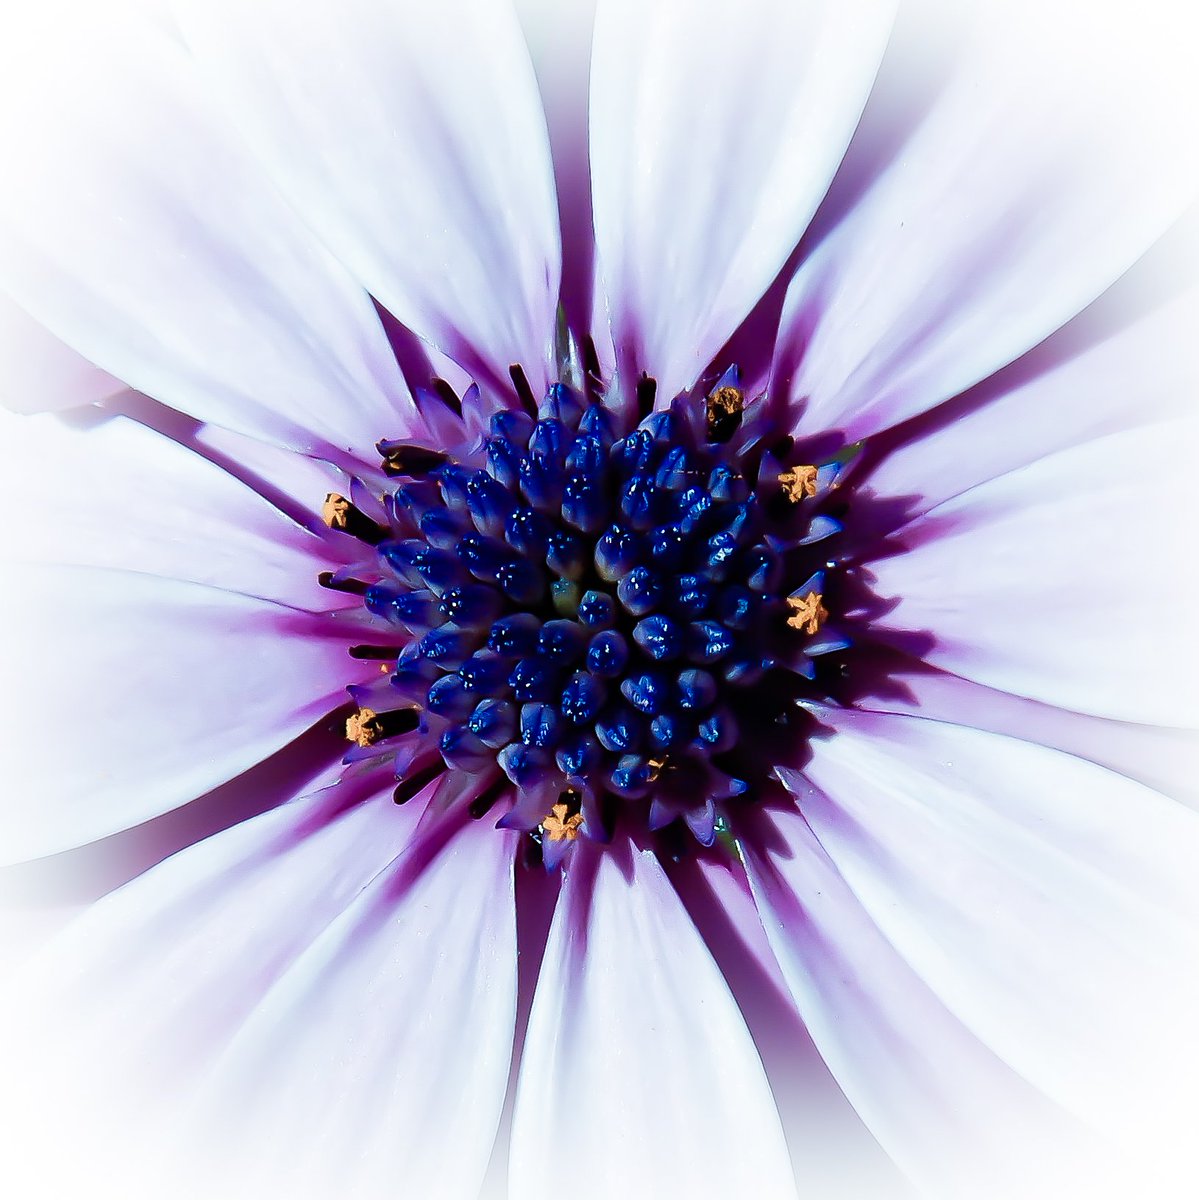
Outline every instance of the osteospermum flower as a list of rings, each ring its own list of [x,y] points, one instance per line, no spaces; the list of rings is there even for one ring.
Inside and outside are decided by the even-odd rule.
[[[6,386],[14,408],[72,410],[5,420],[10,632],[3,850],[51,901],[98,900],[18,977],[9,1073],[20,1080],[20,1162],[52,1194],[66,1175],[157,1195],[552,1196],[1065,1195],[1130,1160],[1160,1195],[1193,1098],[1195,826],[1188,735],[1195,718],[1183,500],[1195,447],[1186,409],[1193,294],[1165,281],[1196,177],[1158,27],[1099,37],[1093,14],[972,5],[968,17],[872,4],[600,0],[596,14],[515,14],[504,2],[191,5],[182,0],[40,16],[4,47],[3,283],[21,342]]]

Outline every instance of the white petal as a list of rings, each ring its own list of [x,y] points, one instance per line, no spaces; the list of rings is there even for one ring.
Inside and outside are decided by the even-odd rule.
[[[826,1063],[868,1128],[924,1195],[1006,1198],[1038,1168],[1033,1164],[1049,1148],[1072,1134],[1059,1115],[962,1025],[886,940],[801,816],[787,812],[772,819],[769,851],[745,842],[742,851],[765,926],[800,1013]]]
[[[1193,198],[1199,174],[1189,116],[1194,109],[1193,73],[1170,6],[1150,6],[1130,22],[1124,10],[1066,1],[990,0],[969,7],[966,36],[948,52],[948,80],[933,95],[931,111],[912,129],[873,183],[800,268],[788,293],[775,372],[784,380],[799,359],[788,393],[802,406],[801,431],[844,430],[851,441],[903,420],[975,384],[1053,332],[1107,288],[1176,220]],[[915,61],[895,97],[881,97],[876,118],[885,126],[941,67]],[[959,23],[934,4],[923,39],[933,46]]]
[[[315,576],[330,564],[324,540],[303,530],[245,485],[193,452],[123,417],[80,429],[50,415],[0,418],[0,460],[17,504],[0,534],[0,550],[13,578],[5,599],[4,738],[0,740],[0,768],[10,783],[2,813],[6,859],[48,854],[138,824],[211,790],[269,756],[345,699],[343,688],[360,673],[319,614],[347,600],[319,587]]]
[[[888,671],[888,689],[855,701],[855,708],[867,711],[913,715],[999,733],[1076,755],[1136,780],[1199,811],[1199,732],[1101,719],[997,690],[953,674],[919,665],[909,669],[897,668]]]
[[[317,577],[335,553],[327,539],[306,531],[243,483],[213,463],[152,430],[119,416],[94,424],[72,425],[50,414],[23,417],[0,413],[0,466],[12,496],[20,498],[19,508],[0,532],[0,549],[7,564],[34,563],[111,568],[208,585],[313,611],[325,611],[346,601],[319,587]],[[304,498],[311,517],[320,511],[328,483],[314,475],[311,493]],[[56,616],[65,631],[78,598],[70,598]],[[309,461],[289,452],[275,451],[302,467]]]
[[[847,884],[888,941],[943,1003],[996,1054],[1056,1102],[1126,1145],[1179,1130],[1186,1117],[1158,1111],[1168,1101],[1192,1112],[1197,1047],[1192,1020],[1199,991],[1195,954],[1199,947],[1199,892],[1193,867],[1199,852],[1199,817],[1138,784],[1069,755],[963,727],[902,717],[839,713],[830,717],[835,736],[816,739],[803,778],[790,777],[805,819]]]
[[[764,929],[748,881],[739,864],[696,859],[694,869],[705,880],[702,891],[685,891],[679,884],[688,874],[680,870],[672,879],[726,977],[762,1057],[787,1140],[798,1193],[819,1196],[823,1200],[911,1200],[901,1174],[863,1123],[827,1067],[797,1011]],[[705,921],[703,909],[712,908]]]
[[[6,296],[0,292],[0,407],[17,412],[55,411],[94,403],[122,393],[126,385],[89,363],[29,316]]]
[[[1190,335],[1199,323],[1199,289],[1194,288],[1150,311],[1092,347],[1070,354],[1063,348],[1063,360],[1004,386],[1001,376],[986,382],[978,406],[910,439],[870,472],[870,487],[881,495],[912,497],[911,515],[923,512],[969,488],[1064,449],[1112,433],[1168,421],[1194,413],[1194,397],[1199,391],[1199,362]],[[1170,438],[1169,428],[1160,428],[1160,436]]]
[[[386,794],[370,799],[368,784],[339,783],[220,833],[176,855],[96,904],[47,947],[10,989],[14,1015],[4,1030],[23,1029],[23,1045],[7,1047],[11,1078],[14,1060],[28,1074],[20,1079],[36,1112],[53,1106],[72,1146],[68,1170],[104,1175],[103,1165],[124,1176],[150,1164],[153,1150],[180,1119],[188,1096],[215,1055],[221,1052],[274,985],[352,903],[364,887],[403,850],[420,815],[420,799],[398,810]],[[31,1133],[44,1153],[45,1121],[36,1122]]]
[[[484,1176],[506,1092],[514,1031],[517,957],[512,867],[516,836],[472,821],[436,853],[418,843],[372,883],[275,984],[218,1064],[207,1093],[217,1145],[228,1158],[210,1164],[218,1180],[245,1186],[250,1194],[387,1196],[401,1185],[405,1195],[474,1199]]]
[[[370,299],[313,238],[246,152],[235,125],[216,120],[208,109],[192,61],[158,15],[122,1],[100,12],[56,2],[22,13],[22,36],[8,39],[0,55],[0,142],[6,162],[15,165],[0,195],[0,280],[29,314],[90,361],[138,390],[199,418],[298,447],[328,452],[325,442],[364,453],[392,422],[388,416],[406,393]]]
[[[1192,481],[1199,429],[1196,421],[1178,421],[1099,439],[1058,453],[983,484],[939,506],[902,529],[896,540],[908,550],[871,565],[877,595],[897,602],[878,623],[883,628],[929,631],[936,641],[924,657],[936,666],[1015,694],[1099,716],[1176,727],[1199,728],[1199,699],[1192,684],[1197,644],[1188,598],[1199,583],[1191,545],[1199,520]]]
[[[580,1197],[675,1195],[701,1198],[734,1195],[784,1197],[794,1192],[777,1113],[754,1046],[721,976],[655,858],[638,852],[622,867],[611,853],[600,853],[593,878],[580,862],[573,865],[555,911],[524,1047],[513,1125],[510,1190],[524,1200],[561,1195],[564,1186]]]
[[[655,375],[666,398],[696,379],[769,285],[798,241],[840,160],[867,96],[888,35],[893,5],[880,0],[851,7],[818,0],[781,4],[758,0],[732,7],[712,0],[672,0],[649,6],[630,0],[602,0],[597,15],[591,94],[591,165],[599,263],[618,349],[633,367]]]
[[[526,45],[508,2],[461,0],[445,4],[400,4],[353,0],[337,5],[269,2],[179,3],[184,32],[237,124],[245,129],[287,198],[358,280],[404,324],[479,374],[506,384],[509,363],[523,362],[535,387],[546,381],[559,280],[558,225],[546,128]]]
[[[5,603],[6,648],[4,670],[2,766],[7,791],[1,812],[3,855],[9,861],[52,853],[132,826],[189,801],[265,759],[343,701],[348,672],[344,642],[332,641],[315,617],[232,592],[125,571],[31,566],[22,569]]]
[[[589,332],[595,342],[604,378],[611,378],[612,353],[606,313],[597,295],[588,138],[589,86],[593,28],[598,0],[575,0],[567,6],[552,0],[514,0],[535,70],[547,122],[554,171],[562,239],[562,281],[560,304],[569,327],[580,337]]]

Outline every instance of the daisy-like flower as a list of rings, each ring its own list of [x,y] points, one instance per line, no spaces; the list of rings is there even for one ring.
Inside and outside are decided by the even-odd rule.
[[[602,0],[591,10],[511,9],[505,0],[202,3],[127,0],[31,13],[0,53],[7,180],[0,198],[0,284],[14,347],[3,430],[8,493],[3,850],[23,904],[88,909],[16,974],[5,1035],[21,1196],[85,1181],[90,1193],[270,1197],[1087,1195],[1131,1165],[1149,1195],[1167,1195],[1194,1108],[1196,852],[1190,563],[1194,294],[1178,269],[1196,173],[1169,16],[1128,26],[1083,6],[967,5],[968,13],[820,0]]]

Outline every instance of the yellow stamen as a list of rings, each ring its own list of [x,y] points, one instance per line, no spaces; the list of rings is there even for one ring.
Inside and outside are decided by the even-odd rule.
[[[577,812],[571,813],[568,803],[560,802],[553,805],[551,812],[542,820],[542,831],[553,842],[572,841],[577,839],[583,820],[581,813]]]
[[[328,527],[338,530],[346,530],[352,506],[346,498],[336,493],[329,493],[326,497],[321,513],[323,521]]]
[[[707,435],[709,440],[719,440],[722,432],[727,429],[730,434],[732,428],[741,415],[744,407],[744,394],[738,387],[724,386],[714,390],[707,398],[706,412]]]
[[[816,633],[827,618],[829,613],[822,603],[822,594],[813,592],[803,597],[788,597],[788,603],[793,610],[787,621],[788,626],[802,630],[810,635]]]
[[[666,765],[666,758],[660,759],[650,759],[646,761],[651,770],[648,782],[656,782]]]
[[[788,500],[793,503],[798,503],[805,498],[815,497],[817,489],[817,467],[813,465],[799,465],[779,474],[778,480]]]
[[[382,727],[376,712],[368,708],[362,708],[357,712],[351,715],[346,722],[346,737],[361,747],[368,747],[378,740],[382,734]]]

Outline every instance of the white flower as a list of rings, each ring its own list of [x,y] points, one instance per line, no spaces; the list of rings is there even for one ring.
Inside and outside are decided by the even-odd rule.
[[[965,12],[819,0],[599,0],[596,11],[511,11],[506,2],[121,0],[25,13],[0,50],[0,315],[15,341],[0,383],[18,416],[0,422],[7,487],[3,850],[19,900],[96,903],[19,976],[5,1032],[17,1135],[13,1192],[286,1196],[792,1196],[1058,1196],[1143,1186],[1156,1197],[1194,1169],[1196,881],[1193,494],[1195,285],[1185,224],[1197,177],[1179,6],[1129,18],[1085,4],[972,3]],[[475,467],[488,419],[524,393],[520,363],[535,401],[562,378],[629,430],[650,400],[699,429],[712,385],[734,379],[744,428],[690,447],[705,465],[730,463],[767,503],[766,442],[807,503],[849,459],[838,526],[837,596],[795,579],[760,589],[763,628],[793,605],[791,630],[744,634],[770,684],[719,679],[741,737],[699,746],[707,787],[656,814],[641,794],[674,768],[647,753],[574,774],[552,756],[555,714],[499,765],[423,692],[396,741],[367,732],[379,661],[345,656],[382,627],[318,578],[404,580],[402,566],[318,520],[324,494],[344,491],[384,545],[401,538],[373,446],[394,437]],[[562,875],[526,867],[530,835],[572,847]],[[768,520],[736,553],[802,557]],[[771,707],[792,667],[813,679],[793,696],[781,739]],[[673,638],[617,592],[638,646]],[[358,703],[349,768],[341,761],[347,683]],[[461,397],[462,418],[423,391],[436,375]],[[580,813],[545,802],[565,781],[585,792]],[[845,650],[844,632],[848,683],[811,661]],[[468,816],[487,799],[514,829]]]

